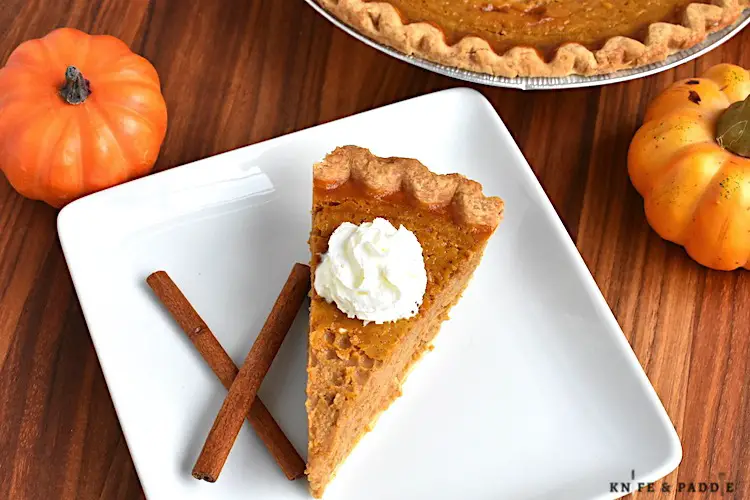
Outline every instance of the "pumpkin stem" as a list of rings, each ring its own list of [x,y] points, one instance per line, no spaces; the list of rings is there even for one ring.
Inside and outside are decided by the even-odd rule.
[[[722,115],[719,119],[717,126],[717,141],[720,146],[735,154],[746,158],[750,158],[750,95],[743,101],[739,101],[732,104]]]
[[[65,72],[65,83],[60,90],[60,94],[65,101],[69,104],[76,105],[83,103],[87,99],[91,92],[89,80],[85,79],[79,69],[74,66],[68,66]]]

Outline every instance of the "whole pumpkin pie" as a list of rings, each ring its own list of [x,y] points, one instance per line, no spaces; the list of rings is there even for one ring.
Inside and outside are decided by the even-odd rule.
[[[481,185],[458,174],[440,175],[431,172],[417,160],[398,158],[380,158],[359,147],[349,146],[336,149],[314,167],[312,225],[309,243],[314,284],[311,294],[307,395],[309,446],[307,473],[312,494],[319,498],[338,468],[362,436],[371,429],[378,415],[401,394],[401,386],[413,365],[429,347],[452,306],[458,301],[502,216],[503,203],[499,198],[483,196]]]
[[[372,39],[405,53],[450,66],[505,77],[523,77],[603,74],[660,61],[674,52],[688,48],[704,40],[708,34],[732,24],[750,4],[750,0],[527,0],[316,0],[325,8],[341,20]]]

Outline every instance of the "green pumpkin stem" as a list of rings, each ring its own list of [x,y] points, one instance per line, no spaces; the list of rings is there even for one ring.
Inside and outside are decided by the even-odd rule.
[[[746,158],[750,158],[750,95],[745,100],[734,103],[726,110],[718,120],[716,140],[720,146],[735,154]]]
[[[73,66],[68,66],[65,72],[65,83],[60,90],[60,95],[68,104],[77,105],[83,103],[87,99],[91,92],[90,83],[83,75],[77,67]]]

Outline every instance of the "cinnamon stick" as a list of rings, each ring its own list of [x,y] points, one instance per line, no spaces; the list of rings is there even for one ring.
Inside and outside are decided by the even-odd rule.
[[[255,396],[299,309],[310,289],[310,270],[308,266],[296,262],[267,319],[230,388],[227,396],[216,418],[199,457],[193,469],[193,474],[195,478],[213,482],[217,480],[241,427],[244,417],[250,409]]]
[[[165,271],[158,271],[147,277],[147,282],[161,302],[191,341],[225,388],[229,389],[239,370],[204,321]],[[256,396],[246,417],[259,437],[289,480],[294,480],[304,475],[305,463],[261,400]]]

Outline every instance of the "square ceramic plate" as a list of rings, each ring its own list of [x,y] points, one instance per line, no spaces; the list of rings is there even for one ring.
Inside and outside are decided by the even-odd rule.
[[[673,426],[575,247],[516,144],[489,103],[473,90],[457,89],[424,96],[216,156],[86,197],[66,207],[59,215],[60,238],[101,365],[144,490],[151,500],[305,499],[306,481],[287,482],[248,424],[244,425],[218,483],[210,484],[191,479],[190,471],[226,392],[150,292],[144,279],[158,268],[169,272],[236,362],[241,364],[294,262],[308,262],[312,165],[339,144],[364,145],[380,156],[416,157],[437,172],[458,171],[483,183],[486,192],[506,199],[506,218],[491,241],[475,277],[437,339],[435,348],[410,376],[403,393],[349,457],[327,492],[327,500],[585,499],[615,497],[609,483],[656,481],[680,462],[681,448]],[[299,315],[259,393],[302,456],[306,455],[305,371],[306,357],[306,312]]]

